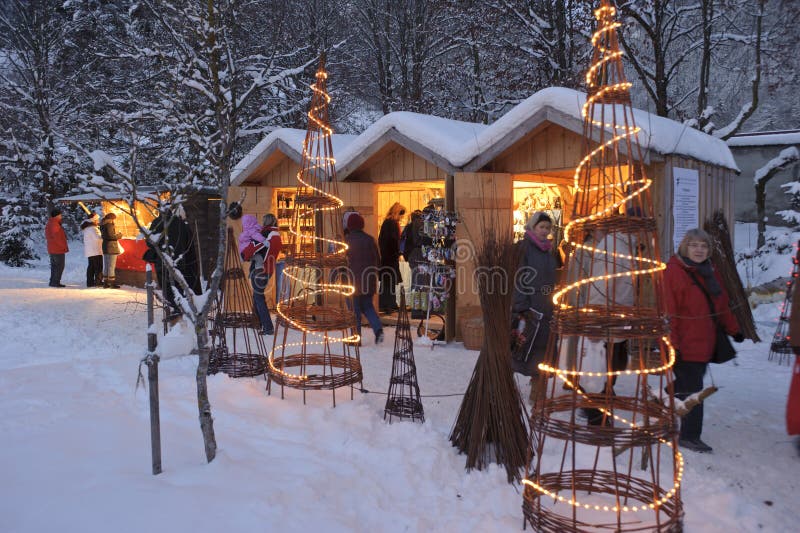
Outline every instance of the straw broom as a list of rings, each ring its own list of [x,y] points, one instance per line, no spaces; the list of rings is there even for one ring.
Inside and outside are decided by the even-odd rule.
[[[499,233],[492,227],[485,228],[476,253],[476,266],[495,269],[487,272],[497,272],[498,267],[507,279],[502,280],[496,275],[479,276],[478,285],[485,330],[484,342],[450,437],[451,443],[467,456],[465,468],[482,470],[491,461],[505,466],[509,482],[518,481],[527,456],[528,439],[524,406],[511,369],[509,332],[511,315],[510,310],[514,275],[518,266],[518,250],[514,245],[510,230]]]

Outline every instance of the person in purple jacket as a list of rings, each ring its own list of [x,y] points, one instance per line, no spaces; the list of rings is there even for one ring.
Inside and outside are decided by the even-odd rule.
[[[256,216],[247,214],[242,216],[242,230],[238,238],[238,247],[242,260],[250,262],[249,277],[253,293],[253,304],[261,326],[261,334],[266,335],[274,335],[274,326],[266,302],[264,292],[270,276],[263,276],[265,259],[269,251],[269,241],[263,233],[263,227],[259,225]]]

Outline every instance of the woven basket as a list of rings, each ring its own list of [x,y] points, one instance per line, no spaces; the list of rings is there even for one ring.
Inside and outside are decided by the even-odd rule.
[[[463,338],[463,344],[466,349],[473,350],[480,350],[484,341],[484,328],[483,319],[479,317],[462,319],[461,324],[461,330]]]

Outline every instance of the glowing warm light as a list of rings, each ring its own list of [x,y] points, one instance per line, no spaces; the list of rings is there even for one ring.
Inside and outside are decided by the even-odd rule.
[[[581,502],[575,496],[565,497],[529,479],[523,479],[523,483],[543,495],[576,508],[615,513],[634,513],[648,509],[655,510],[677,495],[684,473],[684,458],[673,444],[638,424],[621,416],[591,399],[576,383],[580,377],[604,377],[609,380],[616,376],[662,374],[672,368],[676,360],[676,351],[666,335],[660,338],[668,356],[659,366],[602,372],[561,369],[546,363],[538,364],[539,371],[556,378],[588,404],[610,418],[638,432],[644,432],[674,451],[675,474],[672,487],[658,499],[654,493],[652,502],[635,505],[603,505]],[[633,84],[625,81],[601,86],[597,83],[602,69],[622,57],[622,51],[608,49],[602,39],[620,27],[621,23],[611,20],[617,11],[613,6],[603,5],[594,11],[599,27],[590,40],[600,53],[599,58],[586,72],[586,82],[591,92],[582,108],[582,117],[595,128],[610,131],[611,138],[588,152],[577,165],[573,178],[575,191],[585,194],[606,190],[606,183],[590,186],[590,178],[580,183],[588,165],[599,155],[608,150],[615,150],[617,144],[637,135],[640,130],[633,122],[632,115],[628,126],[596,120],[596,106],[619,105],[605,98],[628,92]],[[619,189],[605,207],[599,204],[595,213],[574,218],[564,228],[564,239],[572,249],[610,260],[622,260],[639,266],[624,272],[608,273],[577,280],[554,292],[552,302],[561,311],[571,311],[588,314],[597,313],[598,309],[580,308],[566,298],[585,286],[626,277],[633,278],[655,274],[667,268],[663,261],[597,248],[572,236],[576,229],[585,227],[586,223],[618,214],[625,205],[645,193],[653,184],[652,180],[645,177],[613,185]],[[625,319],[625,313],[611,310],[610,317]],[[622,189],[626,184],[631,192],[623,194]]]
[[[303,141],[302,158],[308,165],[302,165],[295,177],[301,186],[307,189],[306,195],[318,195],[330,200],[329,205],[318,205],[305,208],[297,206],[302,200],[295,200],[296,220],[314,220],[317,214],[336,210],[345,204],[342,199],[314,185],[305,179],[305,174],[318,178],[323,175],[326,180],[335,179],[327,170],[335,168],[336,159],[323,150],[314,151],[313,147],[329,146],[333,130],[321,116],[324,109],[331,101],[331,97],[324,89],[324,83],[329,75],[322,67],[316,71],[316,81],[310,87],[318,98],[307,113],[312,132]],[[304,381],[309,379],[307,374],[292,374],[276,367],[274,363],[275,352],[286,348],[316,346],[328,347],[332,344],[341,343],[351,344],[360,343],[361,337],[357,334],[346,336],[330,336],[327,331],[312,331],[292,318],[287,311],[295,302],[306,302],[318,296],[332,293],[345,298],[352,296],[355,291],[355,285],[344,283],[328,283],[316,278],[301,275],[307,270],[304,266],[291,265],[284,268],[283,275],[296,284],[301,284],[305,287],[301,294],[280,299],[276,305],[276,312],[290,327],[303,333],[303,341],[278,344],[270,351],[268,362],[271,372],[287,377]],[[350,247],[342,240],[325,237],[302,231],[298,223],[298,227],[290,226],[288,232],[293,235],[295,244],[311,241],[313,248],[319,244],[327,251],[326,256],[343,256]],[[312,126],[316,126],[316,132]]]

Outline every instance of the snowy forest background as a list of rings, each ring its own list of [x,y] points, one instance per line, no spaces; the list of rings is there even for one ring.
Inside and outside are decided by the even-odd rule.
[[[225,184],[232,165],[268,132],[279,127],[305,128],[309,89],[320,50],[326,50],[335,131],[356,134],[387,112],[405,110],[488,124],[535,91],[552,85],[583,89],[583,74],[591,57],[592,1],[573,0],[198,0],[177,2],[154,0],[2,0],[0,12],[0,260],[16,266],[33,259],[53,199],[94,185],[168,185],[176,190],[197,186]],[[800,3],[793,0],[618,0],[628,73],[637,107],[680,121],[725,139],[737,132],[800,128],[798,30]],[[66,212],[65,225],[74,231],[77,224]]]

